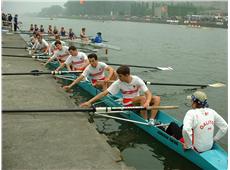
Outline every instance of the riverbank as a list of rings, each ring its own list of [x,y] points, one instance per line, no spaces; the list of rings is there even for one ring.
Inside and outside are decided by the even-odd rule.
[[[152,17],[134,17],[136,16],[130,17],[132,16],[126,17],[128,16],[122,17],[104,16],[76,16],[68,17],[64,16],[66,17],[59,17],[62,18],[77,19],[92,20],[103,21],[101,22],[108,21],[115,21],[134,22],[149,23],[168,24],[181,25],[185,25],[185,26],[197,28],[198,27],[205,27],[222,28],[227,29],[228,27],[228,22],[222,22],[212,21],[214,22],[208,21],[191,21],[180,19],[171,19]],[[52,19],[54,19],[53,17]]]

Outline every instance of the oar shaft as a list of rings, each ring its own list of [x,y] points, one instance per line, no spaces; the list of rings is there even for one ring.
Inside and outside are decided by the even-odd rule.
[[[2,110],[3,114],[7,113],[26,112],[88,112],[105,113],[109,113],[115,111],[119,111],[136,110],[146,110],[147,109],[143,107],[141,106],[136,106],[132,107],[99,107],[83,108],[79,108],[57,109],[10,109]],[[179,108],[176,106],[155,106],[157,107],[152,107],[146,108],[148,109],[153,109],[153,108],[157,109],[161,108],[165,108],[165,109],[170,107]]]
[[[5,75],[35,75],[46,74],[59,75],[63,74],[76,73],[82,73],[82,71],[52,71],[44,72],[35,70],[35,71],[28,72],[24,72],[16,73],[17,72],[13,73],[2,73],[3,77]]]
[[[35,57],[30,56],[32,55],[20,55],[6,54],[2,54],[2,56],[7,57],[13,57],[26,58],[36,58],[34,59],[38,58],[42,58],[46,59],[50,56],[48,55],[42,54],[34,55]]]
[[[93,108],[71,108],[73,109],[69,108],[71,109],[8,109],[4,110],[3,108],[2,113],[4,114],[8,114],[21,113],[36,112],[93,112],[96,110]]]
[[[22,73],[2,73],[3,77],[5,75],[33,75],[46,74],[51,74],[51,72],[24,72],[26,73],[20,72]]]
[[[2,46],[2,48],[16,49],[27,49],[27,47],[23,47],[13,46]]]
[[[143,68],[155,69],[160,70],[158,67],[145,66],[135,65],[125,65],[129,67]],[[120,66],[125,64],[110,63],[106,63],[109,65]]]
[[[121,106],[123,107],[97,107],[96,110],[98,112],[105,112],[116,111],[120,111],[135,110],[133,111],[137,110],[135,111],[145,110],[149,110],[156,109],[154,110],[161,109],[176,109],[179,107],[177,106],[150,106],[146,108],[142,106],[135,106],[125,107]]]
[[[146,81],[144,82],[148,85],[158,85],[173,86],[184,86],[199,87],[206,87],[209,85],[197,84],[184,84],[170,83],[155,83]]]
[[[7,57],[12,57],[25,58],[32,58],[32,56],[26,55],[16,55],[6,54],[2,54],[2,56]]]

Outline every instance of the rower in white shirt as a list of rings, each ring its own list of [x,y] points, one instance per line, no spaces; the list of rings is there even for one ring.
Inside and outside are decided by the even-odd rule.
[[[228,126],[225,120],[214,110],[210,108],[208,108],[207,100],[207,96],[204,92],[200,91],[196,91],[190,98],[191,98],[192,104],[192,109],[189,110],[186,114],[184,118],[183,124],[183,128],[182,132],[184,140],[184,148],[187,149],[191,148],[194,149],[199,152],[203,152],[211,149],[213,145],[214,141],[216,141],[223,137],[226,133],[228,128]],[[214,137],[214,125],[218,127],[219,129]]]
[[[55,70],[57,71],[61,70],[64,66],[67,66],[68,70],[71,71],[83,71],[86,67],[87,66],[89,65],[89,62],[86,54],[82,52],[79,52],[75,46],[70,46],[68,50],[70,55],[68,57],[65,62],[61,63],[61,65]]]
[[[32,48],[32,50],[33,50],[38,53],[41,53],[48,54],[50,49],[49,43],[44,39],[43,39],[41,34],[37,33],[36,35],[36,39],[37,39]]]
[[[158,96],[153,96],[152,94],[145,84],[144,81],[137,76],[133,75],[130,74],[130,70],[128,66],[122,65],[124,66],[120,66],[117,70],[118,77],[119,79],[112,83],[110,87],[109,87],[104,91],[100,93],[99,94],[88,101],[80,105],[83,107],[89,107],[93,103],[101,98],[105,96],[109,93],[113,95],[118,94],[116,93],[121,92],[123,97],[123,105],[127,106],[134,105],[140,105],[147,108],[149,106],[159,106],[160,104],[160,97]],[[141,111],[141,113],[144,119],[151,125],[155,125],[156,121],[155,120],[158,110],[156,110],[152,109],[150,117],[148,121],[148,116],[146,111]],[[140,94],[141,90],[145,94],[143,95]]]
[[[56,41],[60,41],[62,46],[66,46],[66,44],[63,40],[62,42],[61,39],[59,35],[55,35],[55,41],[52,42],[51,45],[50,49],[52,54],[54,54],[54,53],[57,49],[56,45],[55,44]]]
[[[57,50],[55,51],[52,57],[50,57],[44,65],[46,65],[50,62],[56,59],[60,62],[60,64],[64,63],[70,54],[67,46],[62,46],[62,45],[61,41],[56,41],[55,44]]]
[[[109,81],[111,80],[115,80],[116,78],[116,74],[113,68],[109,66],[105,63],[103,62],[99,62],[97,58],[97,55],[93,53],[88,55],[88,59],[90,64],[88,65],[80,76],[69,85],[67,86],[62,87],[67,90],[71,88],[85,78],[87,78],[91,79],[92,85],[98,88],[102,88],[104,90],[107,88],[110,83]],[[105,71],[109,71],[108,76],[105,75]]]

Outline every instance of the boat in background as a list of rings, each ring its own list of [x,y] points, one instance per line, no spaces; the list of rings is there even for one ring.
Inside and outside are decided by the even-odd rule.
[[[101,48],[105,48],[115,50],[119,50],[117,51],[121,50],[120,47],[115,46],[103,43],[94,43],[87,41],[83,41],[80,39],[75,39],[71,40],[67,40],[65,41],[72,45],[88,46],[89,46],[100,49]]]

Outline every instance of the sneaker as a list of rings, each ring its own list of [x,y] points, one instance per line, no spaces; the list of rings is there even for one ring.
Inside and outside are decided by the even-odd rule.
[[[155,119],[150,119],[148,123],[150,126],[154,126],[155,124]]]

